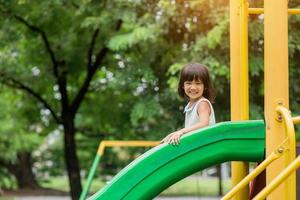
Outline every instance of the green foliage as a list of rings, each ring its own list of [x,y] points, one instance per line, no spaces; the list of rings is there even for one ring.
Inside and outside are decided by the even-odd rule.
[[[15,189],[16,187],[16,182],[14,178],[6,169],[2,168],[0,168],[0,188],[4,188]]]
[[[36,149],[40,144],[43,138],[42,133],[45,129],[39,122],[36,117],[34,111],[31,107],[23,103],[26,99],[23,95],[19,93],[15,93],[2,86],[1,88],[2,94],[0,100],[0,107],[2,108],[0,112],[0,142],[0,151],[2,152],[0,156],[0,160],[3,162],[14,164],[18,162],[17,154],[23,151],[30,152]],[[14,177],[4,168],[0,168],[0,187],[7,188],[16,188],[16,183]],[[28,109],[29,109],[31,113],[28,113]]]
[[[216,48],[217,45],[221,45],[224,38],[221,36],[228,31],[229,25],[229,20],[230,19],[226,18],[225,19],[215,26],[208,32],[207,37],[207,44],[208,48],[212,49]]]
[[[173,92],[177,92],[177,91],[179,80],[177,76],[180,71],[184,65],[184,63],[175,63],[169,67],[167,75],[171,76],[168,80],[168,84],[170,88]]]
[[[150,41],[155,39],[159,33],[159,27],[158,27],[154,25],[151,25],[147,27],[137,27],[132,30],[133,31],[129,33],[119,34],[111,38],[108,44],[108,47],[112,50],[117,51],[126,50],[126,49],[138,44],[142,42],[146,42],[147,40],[151,40]]]
[[[159,104],[154,100],[151,99],[147,101],[144,100],[135,104],[131,113],[131,121],[133,126],[137,126],[139,121],[143,120],[144,122],[149,123],[158,123],[158,122],[156,119],[155,121],[155,117],[160,114],[161,109]]]
[[[26,112],[26,105],[21,103],[22,99],[21,94],[19,97],[5,88],[1,88],[6,92],[0,97],[0,107],[5,108],[1,110],[0,115],[1,120],[0,123],[0,131],[1,129],[0,140],[2,141],[0,144],[0,151],[3,152],[0,157],[0,158],[13,161],[13,163],[16,159],[16,153],[19,151],[31,151],[35,149],[39,144],[41,140],[41,136],[35,131],[38,129],[34,129],[35,124],[34,123],[33,118],[28,115],[28,118],[24,118],[27,116],[22,112]]]

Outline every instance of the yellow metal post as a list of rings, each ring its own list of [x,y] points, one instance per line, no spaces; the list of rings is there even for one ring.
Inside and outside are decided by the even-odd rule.
[[[285,132],[282,122],[278,119],[278,115],[275,108],[279,105],[284,105],[287,109],[289,106],[288,77],[288,0],[264,0],[264,15],[265,19],[264,23],[265,43],[265,61],[264,65],[265,91],[265,104],[266,136],[266,156],[270,155],[279,143],[284,140]],[[296,192],[295,187],[295,172],[289,178],[268,196],[268,200],[286,199],[287,200],[295,200],[295,196]],[[290,157],[287,153],[267,168],[266,175],[267,185],[275,178],[277,174],[283,170],[287,166],[290,161]],[[290,149],[290,151],[295,151],[295,149]]]
[[[230,0],[230,56],[231,96],[231,121],[242,120],[249,120],[248,84],[248,22],[247,24],[248,16],[248,2],[245,0]],[[237,185],[248,173],[248,163],[238,162],[232,162],[232,186]],[[249,199],[249,189],[250,188],[246,187],[242,190],[233,197],[238,200],[243,199]]]

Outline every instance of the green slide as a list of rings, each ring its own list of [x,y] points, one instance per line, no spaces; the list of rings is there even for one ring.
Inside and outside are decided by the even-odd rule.
[[[243,161],[256,162],[264,160],[265,136],[265,131],[264,122],[260,120],[255,121],[233,122],[227,122],[219,123],[213,126],[201,129],[189,134],[183,136],[180,145],[176,146],[165,144],[159,145],[151,149],[132,162],[119,173],[101,190],[88,199],[92,200],[143,200],[152,199],[159,194],[165,189],[182,179],[196,172],[214,165],[228,161]]]

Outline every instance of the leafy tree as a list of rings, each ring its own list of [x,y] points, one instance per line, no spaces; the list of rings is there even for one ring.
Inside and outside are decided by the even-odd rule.
[[[1,1],[1,10],[3,14],[2,20],[1,41],[8,41],[2,51],[1,80],[4,84],[22,90],[36,99],[51,114],[52,118],[51,122],[63,125],[64,135],[65,158],[71,189],[71,194],[74,199],[78,198],[81,191],[80,176],[79,172],[78,159],[76,152],[75,134],[76,130],[74,122],[75,117],[80,105],[88,91],[91,81],[97,70],[104,61],[109,51],[105,44],[110,35],[120,29],[122,23],[120,16],[108,15],[109,13],[104,11],[101,19],[96,20],[94,16],[99,10],[109,9],[106,2],[99,3],[86,1],[70,3],[63,1],[42,2],[26,1]],[[98,22],[90,27],[88,22],[94,19]],[[104,21],[109,17],[110,21]],[[99,34],[101,26],[101,35]]]
[[[20,188],[28,187],[33,188],[37,188],[38,186],[37,182],[32,170],[33,163],[31,157],[31,153],[33,149],[37,148],[42,140],[43,136],[42,135],[43,128],[40,124],[36,115],[28,114],[36,110],[28,104],[22,103],[26,101],[26,97],[24,97],[20,94],[13,93],[5,87],[1,87],[3,94],[0,99],[0,105],[1,109],[0,116],[1,120],[0,127],[1,132],[0,137],[1,142],[0,147],[1,154],[0,159],[0,164],[6,167],[6,170],[2,169],[0,175],[0,187],[1,185],[8,187],[14,187],[13,180],[11,176],[7,173],[9,172],[15,176],[17,181],[17,186]]]

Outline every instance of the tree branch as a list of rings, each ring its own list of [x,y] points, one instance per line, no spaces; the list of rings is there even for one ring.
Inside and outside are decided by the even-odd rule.
[[[68,97],[66,87],[67,83],[66,76],[66,71],[58,71],[58,66],[61,65],[63,66],[64,65],[64,61],[58,61],[55,57],[54,51],[53,51],[51,47],[48,39],[45,32],[41,29],[38,27],[31,24],[23,18],[19,16],[15,15],[14,16],[15,18],[22,23],[28,27],[28,28],[34,32],[36,32],[41,35],[43,41],[45,45],[47,51],[50,57],[53,67],[53,73],[57,80],[57,84],[59,85],[59,90],[61,94],[62,98],[61,101],[63,110],[64,108],[68,108],[69,104],[68,103]]]
[[[85,79],[83,84],[80,89],[73,101],[71,105],[71,110],[72,114],[75,114],[77,111],[84,97],[87,92],[91,81],[95,73],[96,73],[97,67],[91,66],[88,70],[87,75]],[[101,59],[103,59],[108,51],[108,50],[105,46],[101,51]]]
[[[87,92],[91,81],[99,66],[103,60],[109,50],[107,47],[103,47],[97,54],[95,62],[92,65],[90,62],[90,65],[92,66],[88,67],[87,75],[83,84],[78,93],[74,99],[71,105],[71,110],[72,114],[75,114],[77,111],[84,97]],[[119,31],[121,27],[122,23],[122,20],[118,20],[115,27],[115,31]],[[95,36],[95,32],[94,34],[93,38]]]
[[[67,89],[67,70],[65,66],[65,62],[63,60],[60,64],[60,68],[61,68],[59,75],[57,79],[57,83],[59,87],[59,91],[61,95],[61,101],[62,111],[62,115],[66,113],[64,112],[68,112],[69,108],[69,101]]]
[[[92,67],[92,56],[95,44],[96,39],[99,32],[99,28],[97,28],[94,33],[92,37],[91,43],[90,46],[88,53],[88,62],[87,67],[88,69]]]
[[[1,79],[1,82],[6,85],[8,86],[22,90],[26,92],[35,98],[40,102],[42,103],[45,108],[49,110],[51,114],[57,123],[60,124],[61,122],[60,118],[58,117],[48,102],[39,94],[32,89],[21,82],[11,77],[6,76],[6,75],[2,73],[1,72],[0,77],[2,77],[5,79]]]
[[[55,77],[58,77],[58,63],[55,57],[55,55],[51,47],[48,39],[45,32],[39,28],[33,25],[28,22],[23,18],[19,16],[15,15],[13,16],[19,21],[25,25],[31,30],[40,34],[45,45],[47,51],[50,57],[51,61],[53,65],[53,72]]]
[[[96,59],[94,63],[93,64],[92,68],[98,68],[98,67],[102,61],[103,57],[104,59],[105,54],[108,49],[105,47],[99,51],[96,57]],[[118,20],[115,27],[115,32],[119,31],[123,22],[122,20]]]

